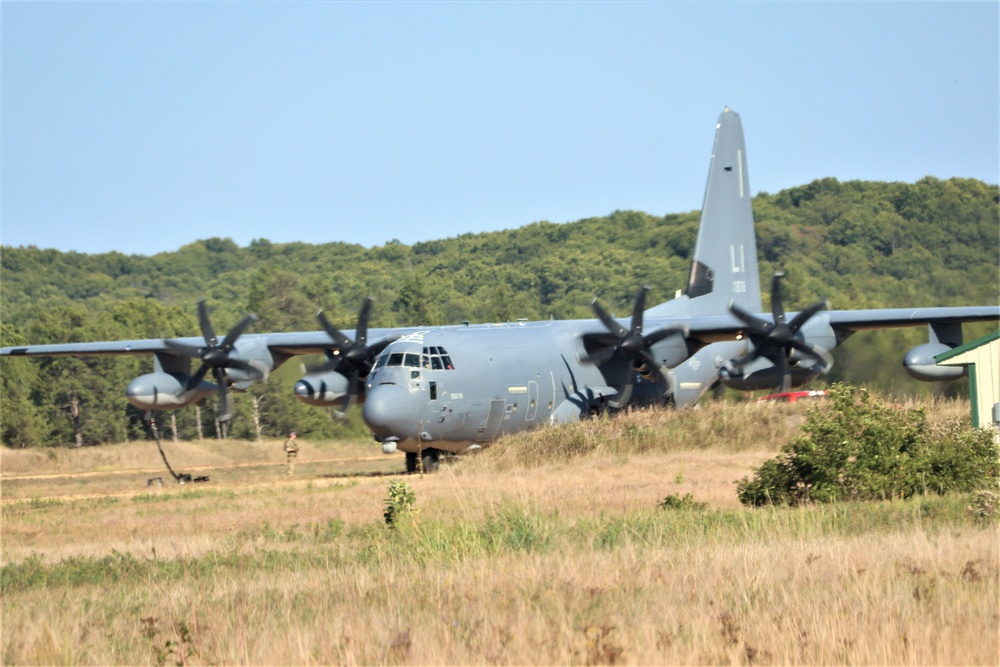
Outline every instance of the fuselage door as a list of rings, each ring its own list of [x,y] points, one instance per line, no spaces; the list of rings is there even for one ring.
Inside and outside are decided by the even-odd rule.
[[[529,422],[533,421],[536,417],[539,392],[538,382],[534,381],[529,381],[528,386],[528,403],[525,420]]]

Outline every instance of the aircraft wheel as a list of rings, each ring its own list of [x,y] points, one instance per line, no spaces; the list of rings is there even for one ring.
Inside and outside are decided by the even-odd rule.
[[[436,449],[426,449],[421,452],[422,456],[423,472],[435,472],[439,469],[441,452]],[[411,474],[420,472],[420,462],[417,453],[406,452],[406,469],[407,473]]]
[[[424,472],[435,472],[439,469],[440,461],[440,450],[432,449],[422,451],[423,465]]]

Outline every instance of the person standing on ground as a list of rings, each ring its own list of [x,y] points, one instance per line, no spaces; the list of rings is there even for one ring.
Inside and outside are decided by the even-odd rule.
[[[298,447],[296,443],[297,436],[297,432],[290,432],[284,444],[284,450],[286,454],[287,464],[287,476],[291,477],[294,473],[295,465],[298,453]]]

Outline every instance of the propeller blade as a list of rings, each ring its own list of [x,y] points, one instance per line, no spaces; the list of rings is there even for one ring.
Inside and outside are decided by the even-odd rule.
[[[186,389],[190,390],[197,388],[203,380],[209,369],[208,364],[202,364],[197,372],[187,380]]]
[[[268,375],[266,367],[256,360],[229,359],[228,358],[226,367],[242,370],[256,375],[258,379],[264,378]]]
[[[629,332],[610,316],[601,306],[598,300],[594,299],[591,305],[592,309],[597,316],[607,329],[620,339],[625,337]]]
[[[228,353],[232,350],[236,341],[243,332],[249,325],[257,320],[256,316],[252,314],[248,314],[228,333],[222,343],[219,347]]]
[[[799,351],[816,359],[819,364],[823,366],[824,370],[828,370],[832,366],[833,362],[832,357],[829,352],[817,344],[810,345],[794,338],[790,346]]]
[[[781,380],[781,384],[780,391],[783,393],[790,391],[791,387],[791,376],[787,358],[785,355],[779,355],[776,366],[777,366]]]
[[[348,378],[348,390],[343,404],[342,413],[346,414],[348,410],[356,404],[357,387],[359,379],[359,372],[356,368]]]
[[[773,326],[773,324],[757,317],[745,310],[737,304],[733,303],[729,307],[730,311],[739,319],[745,323],[757,333],[766,334]]]
[[[198,316],[200,328],[207,346],[212,347],[217,346],[217,339],[211,323],[208,317],[206,304],[204,297],[198,301]]]
[[[665,389],[669,389],[668,382],[662,371],[660,366],[656,360],[647,349],[643,349],[640,353],[647,371],[656,378],[657,382],[662,385]]]
[[[666,327],[658,329],[648,335],[642,336],[647,347],[651,347],[662,340],[675,334],[679,334],[686,338],[689,336],[690,331],[688,325],[680,325],[682,326]]]
[[[214,370],[214,375],[218,389],[221,413],[219,417],[219,421],[227,421],[231,419],[233,412],[233,407],[232,398],[228,391],[226,378],[224,369],[217,367]]]
[[[610,346],[601,349],[599,352],[581,357],[581,361],[585,363],[593,363],[597,365],[602,365],[608,362],[615,354],[618,351],[616,347]]]
[[[322,326],[333,342],[337,344],[340,348],[345,349],[349,348],[355,343],[349,338],[333,325],[329,322],[322,310],[317,313],[317,318]]]
[[[368,347],[369,357],[374,358],[378,357],[385,348],[390,344],[398,340],[399,336],[394,336],[382,339],[381,339]]]
[[[776,324],[783,324],[785,320],[782,296],[781,293],[780,284],[785,275],[783,271],[774,272],[772,279],[771,298],[772,313]]]
[[[631,323],[631,332],[637,334],[642,334],[643,328],[643,316],[645,308],[646,295],[650,289],[646,286],[642,286],[637,292],[633,308]]]
[[[367,343],[368,322],[372,303],[371,297],[366,297],[363,302],[359,314],[355,334],[355,344],[365,346]]]
[[[630,401],[633,390],[635,372],[630,371],[627,376],[625,385],[622,388],[616,398],[610,399],[608,401],[608,405],[615,409],[622,409],[627,406]]]
[[[797,314],[788,325],[789,330],[793,333],[797,332],[805,322],[819,311],[829,307],[829,303],[824,300],[813,304]]]

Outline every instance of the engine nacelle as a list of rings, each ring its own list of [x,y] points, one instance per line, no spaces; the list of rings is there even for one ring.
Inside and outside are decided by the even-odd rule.
[[[935,360],[935,356],[953,350],[951,346],[938,342],[931,342],[915,347],[908,351],[904,358],[903,363],[904,368],[911,377],[923,381],[938,381],[958,379],[966,374],[966,368],[962,366],[938,366]]]
[[[294,392],[297,398],[307,404],[321,406],[334,406],[347,394],[349,386],[349,379],[343,375],[334,371],[327,372],[310,374],[300,379],[294,386]]]
[[[189,379],[187,375],[158,372],[140,376],[131,381],[126,389],[127,400],[134,406],[143,410],[164,410],[180,408],[190,405],[200,400],[215,390],[215,386],[203,381],[199,386],[192,388],[187,387]]]
[[[769,361],[758,359],[741,374],[735,374],[724,367],[720,369],[719,376],[721,383],[728,387],[743,391],[750,391],[772,389],[781,385],[783,379],[776,368]],[[814,366],[790,366],[789,370],[792,387],[800,387],[810,382],[820,375],[822,368]],[[757,367],[759,370],[750,370]]]

